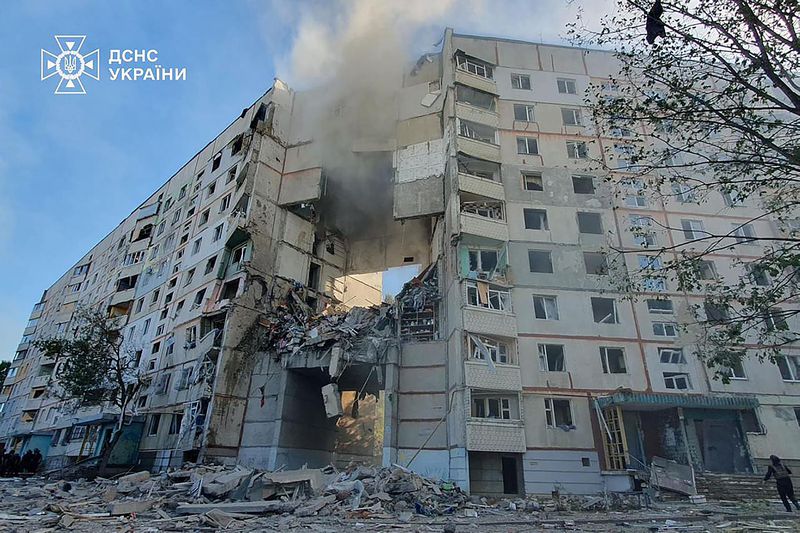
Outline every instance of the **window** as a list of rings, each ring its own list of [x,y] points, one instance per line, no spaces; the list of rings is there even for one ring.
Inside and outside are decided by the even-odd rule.
[[[482,62],[478,60],[461,55],[457,57],[457,66],[461,69],[481,77],[492,79],[492,67],[487,63]]]
[[[221,153],[216,155],[215,155],[212,161],[212,172],[216,170],[220,167],[222,157]]]
[[[456,100],[459,102],[464,102],[469,104],[469,105],[492,111],[496,110],[496,99],[495,95],[478,90],[460,84],[455,87],[456,93]],[[429,92],[440,89],[431,89],[429,86]]]
[[[582,124],[581,117],[581,113],[579,109],[571,108],[561,108],[562,123],[566,126],[578,126]]]
[[[156,394],[161,395],[166,394],[169,389],[169,385],[171,381],[171,373],[166,373],[161,375],[156,390]]]
[[[588,150],[586,142],[582,141],[566,141],[566,145],[567,153],[568,157],[574,159],[588,159]]]
[[[691,240],[698,239],[706,235],[702,221],[696,220],[690,220],[684,219],[680,221],[685,240]]]
[[[179,192],[178,199],[179,200],[183,199],[186,196],[187,190],[188,185],[183,185],[185,186],[182,186]]]
[[[75,283],[77,284],[68,285],[67,288],[67,292],[70,293],[76,293],[80,291],[81,287],[81,283]]]
[[[678,390],[687,390],[692,389],[688,373],[677,373],[665,372],[663,375],[664,382],[667,389]]]
[[[212,240],[212,242],[216,242],[217,241],[222,237],[224,224],[221,224],[215,228]]]
[[[506,290],[493,289],[486,283],[471,283],[467,283],[467,301],[468,305],[503,311],[511,311],[511,304],[510,293]]]
[[[152,354],[158,353],[160,349],[160,342],[156,342],[152,344],[151,353]]]
[[[232,193],[229,193],[229,194],[223,197],[220,203],[219,209],[219,213],[221,213],[228,209],[230,206],[232,195]]]
[[[730,319],[727,306],[708,302],[704,302],[704,310],[707,322],[714,324],[723,323]]]
[[[231,147],[231,154],[232,156],[237,154],[242,148],[243,144],[243,136],[244,135],[240,134],[234,140]]]
[[[541,371],[558,372],[565,372],[565,357],[563,345],[549,344],[539,344],[538,348]]]
[[[180,378],[176,388],[179,390],[184,390],[188,388],[192,383],[192,379],[193,369],[194,368],[191,367],[182,369]]]
[[[685,184],[679,183],[674,183],[672,186],[672,191],[676,198],[682,203],[688,203],[696,201],[696,196],[695,192],[693,188]]]
[[[496,130],[490,126],[466,120],[458,119],[459,135],[465,137],[488,143],[495,144],[496,142]]]
[[[576,87],[576,82],[574,79],[562,78],[558,78],[557,81],[557,86],[559,94],[577,94]]]
[[[578,212],[577,215],[579,232],[583,234],[602,234],[603,230],[602,221],[600,213],[584,212]]]
[[[682,349],[670,348],[658,348],[660,362],[666,364],[686,364],[686,360]]]
[[[470,271],[485,273],[491,272],[496,269],[498,261],[498,254],[497,250],[468,250],[469,262],[469,267]]]
[[[157,244],[151,249],[151,253],[149,258],[150,260],[154,260],[158,255],[159,248],[159,244]]]
[[[642,180],[635,179],[627,182],[627,193],[624,201],[626,206],[633,208],[646,207],[648,204],[647,198],[644,193],[645,186]]]
[[[217,256],[212,256],[206,263],[205,269],[204,271],[204,275],[207,275],[212,272],[215,266]]]
[[[674,314],[673,303],[670,299],[647,299],[647,307],[650,314]]]
[[[656,274],[656,271],[660,271],[662,268],[662,261],[659,257],[643,255],[639,255],[637,256],[639,267],[645,276],[643,280],[643,288],[648,291],[658,292],[666,290],[666,280],[662,277]]]
[[[653,221],[649,216],[631,215],[629,219],[634,242],[638,245],[644,247],[649,247],[656,244],[656,234],[651,230]]]
[[[484,360],[487,351],[492,359],[495,363],[507,364],[511,362],[509,355],[509,349],[507,344],[503,342],[487,337],[472,335],[468,335],[468,342],[471,356],[475,359]],[[483,350],[476,340],[481,343],[484,349]]]
[[[149,329],[151,321],[151,319],[149,318],[145,320],[142,333],[143,335],[147,333]]]
[[[601,347],[600,351],[602,367],[605,374],[623,374],[627,373],[623,348],[609,347]]]
[[[85,274],[89,271],[90,265],[88,264],[84,264],[86,265],[81,265],[74,268],[72,276],[80,276]]]
[[[511,419],[510,399],[504,398],[477,397],[472,399],[472,416],[480,418]]]
[[[532,209],[524,208],[524,220],[526,229],[537,230],[549,230],[547,215],[546,210],[536,209]]]
[[[772,308],[763,313],[764,322],[768,332],[769,331],[783,331],[788,330],[788,324],[786,320],[786,316],[787,312],[779,308]]]
[[[728,192],[722,192],[723,199],[727,207],[733,207],[742,206],[743,202],[742,198],[738,191],[732,191]]]
[[[231,265],[235,273],[242,269],[243,262],[247,261],[247,245],[245,244],[234,249],[231,254]]]
[[[678,331],[677,324],[673,322],[653,322],[652,327],[653,333],[655,336],[668,337],[678,337]]]
[[[569,400],[546,398],[544,400],[546,421],[547,427],[573,427],[573,419]]]
[[[731,366],[727,367],[722,370],[722,374],[726,376],[728,379],[735,380],[746,380],[747,378],[744,370],[743,365],[741,360],[732,361]],[[742,358],[745,353],[741,353],[737,355]]]
[[[524,185],[524,189],[528,191],[543,191],[543,186],[542,175],[539,173],[526,172],[522,172],[523,183]]]
[[[167,289],[169,289],[173,288],[177,285],[178,277],[179,276],[175,276],[168,281],[167,285]]]
[[[183,414],[179,413],[173,413],[171,416],[169,429],[168,432],[169,435],[175,435],[179,433],[182,423],[183,418]]]
[[[800,381],[800,357],[793,355],[776,356],[776,363],[779,369],[781,376],[784,381]]]
[[[517,148],[518,154],[538,155],[538,143],[536,138],[530,137],[517,137]]]
[[[201,226],[205,225],[208,221],[210,216],[210,209],[207,209],[200,214],[199,219],[198,225]]]
[[[151,299],[151,305],[152,305],[158,302],[160,294],[160,289],[156,289],[152,294]]]
[[[511,82],[512,88],[516,89],[525,90],[531,90],[531,83],[530,76],[523,74],[511,73]]]
[[[184,282],[184,286],[188,286],[192,281],[196,270],[197,269],[193,268],[188,271]]]
[[[225,183],[227,184],[231,182],[235,179],[236,175],[237,167],[235,166],[229,170],[227,174],[226,182]]]
[[[216,181],[209,183],[206,194],[207,199],[208,198],[212,196],[215,192],[216,186]]]
[[[13,368],[9,368],[8,373],[7,371],[6,377],[11,378],[15,377],[17,375],[19,368],[20,367],[11,367]]]
[[[185,329],[185,342],[187,346],[192,346],[196,344],[197,338],[197,326],[192,326]]]
[[[594,321],[596,323],[615,324],[619,323],[619,318],[617,312],[615,300],[611,298],[595,297],[590,297]]]
[[[758,286],[771,286],[771,281],[767,272],[763,267],[757,264],[752,263],[745,265],[746,270],[748,276],[752,283]]]
[[[795,418],[798,424],[799,427],[800,425],[800,408],[796,407],[794,409]]]
[[[616,163],[616,169],[627,170],[633,166],[632,162],[635,152],[634,147],[628,144],[616,144],[613,146],[614,156]]]
[[[589,176],[572,176],[572,181],[573,189],[574,193],[579,194],[595,194],[595,189],[593,177]]]
[[[159,225],[157,231],[157,236],[162,234],[164,232],[166,224],[166,221],[162,221]]]
[[[557,303],[557,298],[554,296],[545,296],[533,295],[534,313],[534,318],[542,320],[559,320],[558,308]]]
[[[196,293],[193,302],[195,306],[199,306],[203,303],[203,299],[206,291],[206,289],[202,289]]]
[[[162,324],[158,326],[157,327],[155,334],[156,337],[163,335],[165,329],[165,325]]]
[[[755,233],[752,225],[748,223],[749,224],[732,224],[732,231],[737,243],[743,243],[748,244],[752,243],[755,237]]]
[[[709,260],[698,260],[697,263],[698,277],[702,280],[712,280],[717,279],[717,273],[715,265],[713,261]]]
[[[553,268],[550,251],[538,250],[529,250],[528,254],[529,256],[529,266],[531,272],[542,273],[553,273]]]
[[[202,238],[198,238],[195,242],[194,240],[192,251],[192,255],[193,255],[197,254],[200,250],[202,242]]]
[[[180,219],[181,215],[181,209],[177,209],[174,214],[171,223],[172,225],[176,224]]]
[[[161,414],[156,413],[152,415],[151,413],[148,428],[148,436],[157,436],[160,424]]]
[[[469,213],[496,220],[504,220],[503,211],[503,206],[502,202],[469,202],[465,201],[461,203],[461,210],[465,213]]]
[[[583,252],[584,263],[587,274],[596,275],[607,275],[609,270],[608,267],[606,255],[601,252]]]
[[[514,104],[513,108],[514,110],[514,118],[516,121],[533,122],[535,121],[534,109],[534,105],[520,104]]]

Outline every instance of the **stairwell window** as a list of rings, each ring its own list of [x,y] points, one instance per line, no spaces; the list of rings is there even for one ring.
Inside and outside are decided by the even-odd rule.
[[[793,355],[784,355],[782,356],[778,356],[775,361],[779,369],[781,376],[784,381],[789,381],[793,382],[800,381],[800,357]]]
[[[665,372],[663,375],[664,383],[666,388],[672,390],[691,390],[692,388],[689,374],[685,373],[677,373]]]
[[[573,418],[571,411],[571,406],[569,400],[549,398],[544,398],[546,425],[551,428],[562,427],[574,427]]]
[[[627,373],[624,352],[623,348],[611,347],[601,347],[600,351],[602,367],[605,374],[623,374]]]
[[[517,137],[516,141],[518,154],[534,155],[538,155],[538,143],[536,138],[530,137]]]
[[[525,74],[511,73],[511,84],[513,89],[524,90],[531,90],[532,87],[531,84],[530,76]]]
[[[574,79],[562,78],[558,78],[557,81],[557,86],[559,94],[577,94],[576,86],[576,82]]]
[[[582,141],[566,141],[566,145],[567,153],[568,157],[574,159],[588,159],[588,150],[586,142]]]
[[[559,320],[557,300],[556,296],[545,296],[533,295],[534,313],[534,318],[541,320]]]

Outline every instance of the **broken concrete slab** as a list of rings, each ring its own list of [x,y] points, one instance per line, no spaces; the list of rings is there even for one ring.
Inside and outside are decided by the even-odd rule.
[[[234,489],[238,487],[242,480],[252,475],[252,471],[247,469],[241,469],[217,475],[208,483],[204,477],[204,484],[202,488],[202,493],[207,496],[215,498],[223,497]]]
[[[127,493],[131,492],[142,485],[145,482],[150,480],[150,474],[147,470],[134,473],[123,476],[118,479],[117,491],[121,493]]]
[[[146,511],[153,507],[157,500],[123,500],[110,503],[108,509],[109,515],[116,516],[129,515]]]
[[[203,514],[215,509],[227,512],[231,512],[249,514],[292,513],[302,502],[264,501],[262,502],[223,502],[204,504],[181,504],[177,506],[176,512],[180,514]]]

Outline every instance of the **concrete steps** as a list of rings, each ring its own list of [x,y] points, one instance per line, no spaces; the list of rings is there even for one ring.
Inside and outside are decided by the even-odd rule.
[[[725,500],[748,500],[771,499],[777,497],[774,481],[763,483],[763,476],[755,474],[728,474],[704,473],[696,477],[698,493],[705,495],[708,499]]]

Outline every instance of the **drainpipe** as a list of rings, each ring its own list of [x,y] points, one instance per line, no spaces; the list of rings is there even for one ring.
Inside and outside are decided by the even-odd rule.
[[[697,488],[695,474],[690,450],[688,440],[688,435],[683,409],[679,406],[677,410],[681,428],[681,433],[683,442],[686,452],[687,461],[690,468],[692,485],[694,495],[697,495]]]

